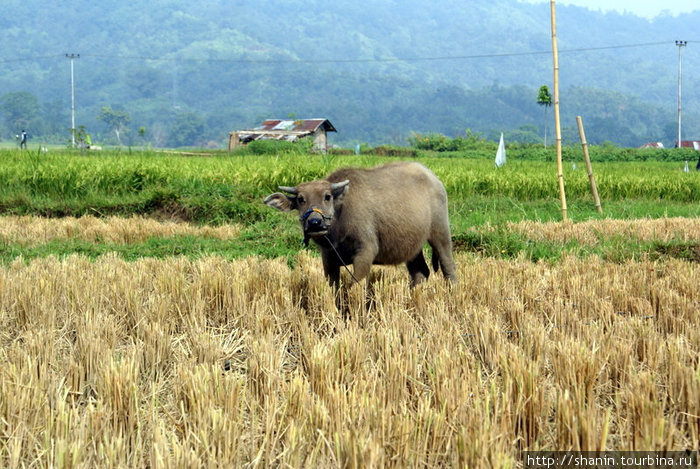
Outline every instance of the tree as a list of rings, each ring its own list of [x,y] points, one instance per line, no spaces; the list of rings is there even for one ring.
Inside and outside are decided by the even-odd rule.
[[[505,138],[510,142],[515,142],[531,144],[535,144],[539,142],[538,129],[534,124],[526,124],[521,126],[516,130],[512,130],[505,132]],[[494,134],[494,141],[496,137]]]
[[[163,80],[161,74],[158,70],[148,67],[139,67],[127,74],[124,79],[128,87],[134,91],[136,96],[144,98],[154,98],[163,84]]]
[[[170,128],[168,141],[168,145],[173,147],[192,146],[202,142],[204,132],[206,127],[206,123],[204,119],[198,115],[192,112],[179,113],[175,118],[173,123]]]
[[[101,120],[108,126],[110,131],[114,131],[119,145],[122,145],[120,134],[122,130],[126,129],[127,124],[130,122],[131,118],[128,112],[121,110],[114,110],[109,106],[102,106],[100,114],[97,116],[97,120]]]
[[[70,123],[70,116],[68,115],[66,106],[59,99],[47,101],[41,103],[41,113],[43,120],[45,123],[45,132],[49,135],[55,138],[60,138],[57,136],[62,136],[66,128],[66,123]],[[35,134],[37,134],[35,129]]]
[[[89,135],[84,125],[80,125],[75,131],[75,139],[77,146],[81,149],[81,153],[85,153],[88,147],[89,143]]]
[[[9,129],[16,131],[29,127],[30,122],[35,121],[39,116],[40,108],[38,100],[36,96],[28,92],[22,91],[7,93],[0,97],[0,110]]]
[[[537,100],[538,104],[544,107],[544,143],[545,149],[547,146],[547,108],[552,106],[552,97],[547,86],[544,85],[539,88]]]

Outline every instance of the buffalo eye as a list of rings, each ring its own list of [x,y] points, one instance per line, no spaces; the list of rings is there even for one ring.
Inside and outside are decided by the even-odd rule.
[[[325,201],[330,201],[332,197],[331,194],[326,194],[325,197]]]
[[[303,204],[304,202],[305,201],[303,196],[299,196],[297,197],[297,201],[299,204]]]

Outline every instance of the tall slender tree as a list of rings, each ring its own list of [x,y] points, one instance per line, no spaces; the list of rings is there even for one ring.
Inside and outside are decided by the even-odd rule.
[[[109,106],[103,106],[99,115],[97,116],[97,120],[103,121],[108,127],[110,131],[114,131],[119,145],[122,145],[121,138],[121,131],[128,128],[127,126],[131,119],[130,114],[126,111],[113,109]]]
[[[552,106],[552,97],[550,93],[547,85],[544,85],[539,88],[537,100],[538,104],[544,107],[544,143],[545,149],[547,146],[547,109]]]

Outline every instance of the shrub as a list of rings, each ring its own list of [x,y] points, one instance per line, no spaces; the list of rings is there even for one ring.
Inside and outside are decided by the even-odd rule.
[[[307,153],[311,151],[313,144],[312,139],[302,139],[296,142],[273,140],[259,140],[253,141],[235,151],[236,154],[243,155],[247,154],[258,155],[300,154]]]
[[[417,156],[417,150],[413,148],[393,146],[389,145],[380,145],[371,150],[371,153],[378,156],[399,157],[408,157],[413,158]]]
[[[495,143],[487,141],[484,139],[481,133],[474,133],[469,129],[465,130],[466,137],[461,137],[449,138],[442,134],[434,133],[423,135],[414,132],[409,139],[410,146],[423,150],[442,152],[457,151],[478,150],[482,150],[486,148],[496,148]]]
[[[332,148],[328,150],[328,154],[335,155],[353,155],[355,152],[353,150],[342,148]]]

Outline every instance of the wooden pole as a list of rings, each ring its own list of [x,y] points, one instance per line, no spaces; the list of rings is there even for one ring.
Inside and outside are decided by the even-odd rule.
[[[240,143],[239,136],[238,132],[230,132],[229,137],[229,141],[228,148],[229,152],[233,151],[239,144]]]
[[[562,146],[561,127],[559,105],[559,71],[558,52],[556,30],[555,0],[550,0],[551,18],[552,46],[553,55],[554,75],[554,105],[555,125],[556,139],[557,161],[558,180],[561,204],[562,220],[567,222],[567,209],[566,198],[563,174],[562,155]]]
[[[597,189],[597,188],[589,155],[588,146],[581,117],[577,116],[577,122],[585,161],[592,193],[597,211],[602,214],[603,212]]]

